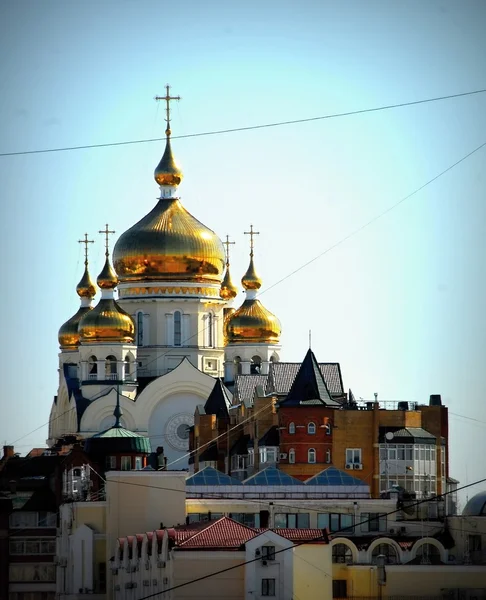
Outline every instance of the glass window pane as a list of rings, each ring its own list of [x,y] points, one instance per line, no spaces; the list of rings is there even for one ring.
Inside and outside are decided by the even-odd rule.
[[[287,527],[287,523],[286,514],[278,513],[277,513],[274,518],[275,528],[285,528]]]
[[[310,521],[309,514],[307,513],[302,513],[297,515],[298,528],[309,528],[310,526]]]
[[[353,515],[346,514],[342,514],[341,517],[341,529],[347,532],[353,531],[354,518]]]
[[[331,516],[327,513],[319,513],[317,517],[317,527],[320,529],[329,529],[329,516]]]
[[[297,519],[295,514],[288,514],[287,517],[287,527],[290,528],[297,528]]]
[[[336,513],[332,513],[330,516],[330,531],[333,532],[339,531],[340,527],[340,515]]]

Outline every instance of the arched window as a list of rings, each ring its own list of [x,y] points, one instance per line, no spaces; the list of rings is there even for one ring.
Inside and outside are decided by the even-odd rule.
[[[213,313],[209,312],[207,316],[207,346],[211,348],[214,347],[214,317]]]
[[[295,424],[294,422],[290,422],[288,426],[288,433],[291,434],[295,434]]]
[[[261,365],[262,359],[258,356],[254,356],[252,357],[251,368],[251,374],[260,374],[261,372]]]
[[[346,544],[342,543],[338,543],[332,547],[332,562],[339,564],[352,564],[353,560],[351,548]]]
[[[331,430],[331,424],[328,422],[326,422],[324,427],[325,429],[325,434],[327,435],[331,435],[332,431]]]
[[[314,435],[316,432],[316,427],[315,423],[311,422],[309,424],[308,422],[307,430],[308,434],[310,434]]]
[[[385,564],[399,564],[398,555],[397,551],[395,547],[388,543],[382,543],[377,545],[374,549],[372,553],[372,563],[376,564],[378,556],[383,555],[385,558]]]
[[[235,375],[241,375],[241,358],[238,356],[237,355],[234,359],[234,371]]]
[[[106,356],[105,365],[105,373],[106,379],[117,379],[117,364],[116,357],[112,355],[111,355],[107,357]]]
[[[308,462],[309,464],[313,464],[316,463],[316,453],[315,449],[311,448],[308,451]]]
[[[132,379],[132,362],[129,355],[127,355],[125,359],[125,378],[128,379]]]
[[[182,317],[180,311],[174,311],[174,346],[182,346]]]
[[[144,312],[140,311],[137,314],[137,345],[139,346],[143,346],[144,339],[143,322],[143,313]]]
[[[432,564],[434,565],[441,564],[441,557],[439,549],[435,545],[427,543],[423,543],[417,550],[416,554],[416,558],[419,559],[420,564]]]
[[[331,451],[332,450],[328,449],[326,451],[326,463],[331,463]]]
[[[289,456],[288,454],[289,460],[289,464],[295,464],[295,451],[292,447],[289,451]]]
[[[91,379],[97,379],[98,368],[97,361],[97,357],[95,356],[90,356],[88,360],[88,378]]]

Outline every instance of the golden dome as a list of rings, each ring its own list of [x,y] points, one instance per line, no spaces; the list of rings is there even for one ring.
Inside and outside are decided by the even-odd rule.
[[[220,293],[220,297],[226,300],[230,300],[236,297],[238,292],[238,288],[236,286],[232,281],[229,266],[229,264],[227,264],[225,275],[221,286]]]
[[[113,268],[110,263],[109,258],[106,252],[106,258],[104,266],[102,270],[97,279],[98,286],[102,289],[111,289],[115,288],[118,282],[117,276]]]
[[[167,138],[165,151],[161,159],[154,172],[155,181],[160,185],[177,186],[181,183],[183,176],[181,168],[177,164],[173,156],[171,146],[169,134]],[[170,133],[170,130],[166,130]]]
[[[81,343],[87,343],[114,342],[130,344],[134,342],[135,326],[132,317],[125,312],[117,303],[113,298],[102,298],[97,305],[80,319],[78,330]]]
[[[96,289],[94,284],[89,273],[88,267],[85,262],[85,270],[83,275],[81,279],[76,288],[77,294],[82,298],[93,298],[96,293]]]
[[[242,278],[241,282],[245,290],[258,290],[262,286],[262,281],[259,275],[257,274],[254,266],[253,255],[250,255],[250,263],[246,273]]]
[[[161,198],[152,211],[122,235],[116,243],[113,255],[115,268],[121,282],[154,281],[181,281],[222,284],[225,257],[222,243],[216,234],[201,223],[186,210],[177,198]]]
[[[265,308],[258,299],[246,299],[240,308],[239,308],[227,318],[224,327],[225,338],[228,344],[253,344],[257,343],[278,344],[281,333],[281,326],[278,318]]]
[[[75,315],[63,324],[59,330],[58,337],[59,343],[61,350],[71,350],[76,349],[79,345],[80,338],[78,330],[79,322],[86,313],[92,310],[92,306],[81,306]]]

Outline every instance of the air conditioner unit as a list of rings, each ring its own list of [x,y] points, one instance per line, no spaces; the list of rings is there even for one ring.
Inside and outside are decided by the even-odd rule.
[[[256,557],[259,557],[261,555],[261,551],[260,549],[256,549],[255,554]]]
[[[279,459],[287,459],[288,454],[286,453],[280,453],[279,455]]]
[[[361,464],[357,463],[353,465],[354,470],[361,470],[363,469],[363,465]]]
[[[262,564],[263,566],[267,566],[268,563],[267,560],[262,560]]]
[[[348,463],[345,465],[345,469],[350,470],[354,469],[353,468],[353,464],[352,463]]]
[[[392,528],[392,529],[389,530],[389,533],[393,535],[394,534],[396,533],[396,530]]]

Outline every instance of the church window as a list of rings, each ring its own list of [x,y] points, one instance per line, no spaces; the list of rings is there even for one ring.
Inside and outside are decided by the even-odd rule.
[[[182,344],[182,321],[181,312],[177,310],[174,314],[174,346],[181,346]]]
[[[325,426],[325,431],[326,435],[331,435],[332,431],[331,428],[331,424],[328,422],[326,422],[324,428]]]
[[[214,347],[214,317],[213,315],[210,311],[207,316],[207,323],[206,332],[207,346],[210,347]]]
[[[234,359],[235,369],[235,375],[241,375],[241,358],[238,356],[237,355]]]
[[[97,370],[98,372],[97,357],[95,356],[90,356],[88,362],[88,378],[91,379],[97,379]]]
[[[143,312],[139,311],[137,314],[137,345],[139,346],[143,346],[144,335],[143,324]]]
[[[308,434],[314,435],[316,432],[316,426],[314,422],[309,422],[308,425],[307,430]]]
[[[308,462],[309,464],[313,464],[316,463],[316,453],[315,449],[311,448],[308,451]]]
[[[121,459],[121,470],[123,471],[127,471],[131,470],[131,456],[122,456]]]
[[[295,424],[296,423],[292,422],[290,424],[289,422],[288,430],[289,434],[295,434]]]
[[[106,379],[111,380],[117,380],[117,365],[116,356],[111,355],[106,358],[105,363],[105,373]]]
[[[125,359],[125,378],[129,380],[132,379],[132,362],[129,355],[127,355]]]
[[[252,357],[251,368],[251,374],[260,374],[261,372],[261,358],[258,356],[254,356]]]
[[[289,463],[291,464],[295,464],[295,451],[292,447],[289,451]]]

